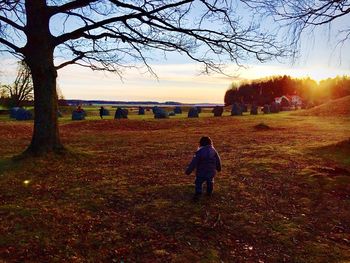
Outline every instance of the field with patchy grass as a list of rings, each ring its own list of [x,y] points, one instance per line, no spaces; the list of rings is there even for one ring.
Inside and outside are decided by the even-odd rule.
[[[33,123],[0,120],[0,259],[6,262],[263,262],[350,262],[350,174],[349,149],[350,119],[338,117],[325,118],[308,116],[294,116],[288,113],[281,113],[276,115],[266,115],[235,117],[202,117],[198,119],[177,118],[164,120],[136,117],[126,120],[100,120],[96,117],[91,120],[74,122],[63,120],[60,126],[62,140],[70,151],[68,155],[12,161],[11,157],[22,152],[30,141]],[[204,197],[196,203],[192,201],[194,175],[184,176],[184,169],[196,149],[198,140],[203,135],[209,135],[222,158],[223,170],[216,178],[214,194],[211,198]]]

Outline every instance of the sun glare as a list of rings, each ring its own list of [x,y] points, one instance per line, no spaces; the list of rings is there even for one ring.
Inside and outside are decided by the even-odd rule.
[[[240,79],[257,79],[271,76],[284,75],[288,75],[295,78],[310,78],[318,82],[325,79],[329,78],[333,78],[337,76],[349,75],[350,73],[349,71],[341,69],[324,67],[300,68],[289,68],[285,67],[273,66],[263,65],[265,66],[253,66],[241,72]]]
[[[30,182],[30,180],[24,180],[23,183],[26,187]]]
[[[344,72],[342,72],[338,70],[325,68],[312,68],[314,69],[310,69],[304,76],[309,77],[313,79],[318,82],[319,82],[322,80],[329,78],[333,78],[337,76],[347,74]]]

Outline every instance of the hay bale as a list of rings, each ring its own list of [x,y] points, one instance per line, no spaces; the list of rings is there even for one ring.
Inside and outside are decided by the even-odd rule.
[[[144,108],[140,106],[138,109],[138,115],[145,115],[145,109]]]
[[[128,111],[127,109],[123,109],[119,107],[118,107],[115,113],[114,118],[115,119],[127,119],[128,117]]]
[[[198,108],[196,107],[192,107],[194,108],[190,108],[188,114],[188,118],[198,118],[199,116]]]
[[[19,108],[16,112],[16,120],[29,120],[33,119],[33,114],[29,111],[22,108]]]
[[[241,105],[237,103],[234,103],[232,107],[231,114],[231,116],[239,116],[243,115],[241,107]]]
[[[84,120],[86,116],[86,114],[84,110],[80,109],[81,110],[74,110],[72,113],[72,120]]]
[[[109,116],[110,114],[109,110],[105,108],[103,108],[102,115],[103,116]]]
[[[169,114],[168,113],[165,109],[160,108],[156,108],[158,109],[154,112],[154,118],[159,119],[169,118]]]
[[[266,104],[263,106],[263,110],[264,114],[269,114],[270,112],[270,105]]]
[[[257,115],[258,113],[258,105],[257,107],[254,103],[251,107],[250,114],[253,115]]]
[[[10,118],[16,119],[17,111],[21,108],[19,107],[14,107],[10,109]]]
[[[224,109],[222,106],[215,106],[212,111],[213,112],[215,117],[219,117],[222,116]]]
[[[280,109],[280,105],[278,103],[274,102],[273,101],[270,107],[270,112],[273,113],[279,113]]]
[[[182,114],[182,111],[181,107],[178,106],[174,108],[174,113],[177,114]]]
[[[152,111],[154,115],[160,108],[158,106],[154,106],[153,108],[152,106]]]

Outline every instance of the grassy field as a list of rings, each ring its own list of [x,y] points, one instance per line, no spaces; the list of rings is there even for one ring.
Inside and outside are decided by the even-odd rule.
[[[176,118],[164,120],[155,120],[149,115],[141,117],[132,114],[128,120],[99,120],[97,114],[86,121],[71,122],[68,115],[61,120],[60,129],[62,140],[70,151],[67,155],[14,161],[10,158],[22,152],[30,141],[33,123],[9,121],[4,116],[0,121],[0,259],[7,262],[246,262],[350,262],[350,171],[349,150],[350,118],[330,117],[294,116],[288,113],[252,116],[215,118],[206,113],[199,119]],[[198,140],[203,135],[209,135],[222,158],[223,170],[216,178],[214,194],[211,198],[204,197],[198,202],[192,201],[194,175],[184,176],[184,170],[196,149]]]

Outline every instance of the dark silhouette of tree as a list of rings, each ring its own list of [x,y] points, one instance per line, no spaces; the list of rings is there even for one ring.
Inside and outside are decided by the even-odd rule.
[[[16,78],[13,84],[11,85],[6,85],[2,86],[2,88],[5,94],[7,94],[9,98],[7,104],[8,107],[19,107],[23,106],[24,101],[25,102],[33,99],[33,84],[30,70],[29,68],[24,61],[22,61],[17,64],[19,64]]]
[[[330,78],[320,81],[319,86],[319,90],[323,91],[324,94],[322,95],[325,96],[332,98],[330,99],[335,99],[346,96],[350,95],[350,78],[347,76],[338,76],[334,78]]]
[[[307,104],[318,105],[327,101],[330,99],[335,99],[350,95],[350,78],[346,76],[324,79],[319,84],[314,80],[308,77],[308,78],[299,79],[289,77],[291,76],[275,76],[267,78],[254,80],[248,83],[246,82],[239,85],[235,85],[226,91],[224,99],[226,105],[231,105],[236,102],[242,102],[251,104],[255,103],[261,106],[265,104],[271,104],[274,100],[274,98],[284,95],[299,95]]]
[[[260,32],[253,22],[243,27],[243,20],[234,17],[234,1],[220,0],[216,1],[196,0],[137,0],[133,1],[113,0],[74,0],[70,1],[44,0],[25,0],[21,1],[9,0],[0,0],[0,39],[1,51],[8,52],[24,60],[31,70],[34,85],[35,103],[35,115],[33,135],[27,152],[35,154],[63,150],[60,140],[57,122],[57,98],[56,85],[57,71],[66,66],[75,64],[95,70],[105,70],[117,73],[122,76],[123,70],[132,67],[140,67],[140,61],[152,75],[154,73],[149,63],[155,50],[166,53],[176,51],[202,64],[205,72],[213,71],[220,72],[224,63],[230,61],[239,64],[252,55],[261,61],[282,55],[283,51],[271,35]]]
[[[62,91],[57,84],[56,91],[57,89],[58,105],[59,107],[64,106],[69,106],[66,100],[64,95],[63,95]]]
[[[1,84],[0,85],[0,106],[3,105],[1,106],[6,106],[8,103],[7,104],[8,100],[8,95],[7,93]]]
[[[231,105],[235,102],[238,101],[238,86],[233,83],[230,88],[229,88],[225,94],[224,99],[225,106],[226,105]]]

